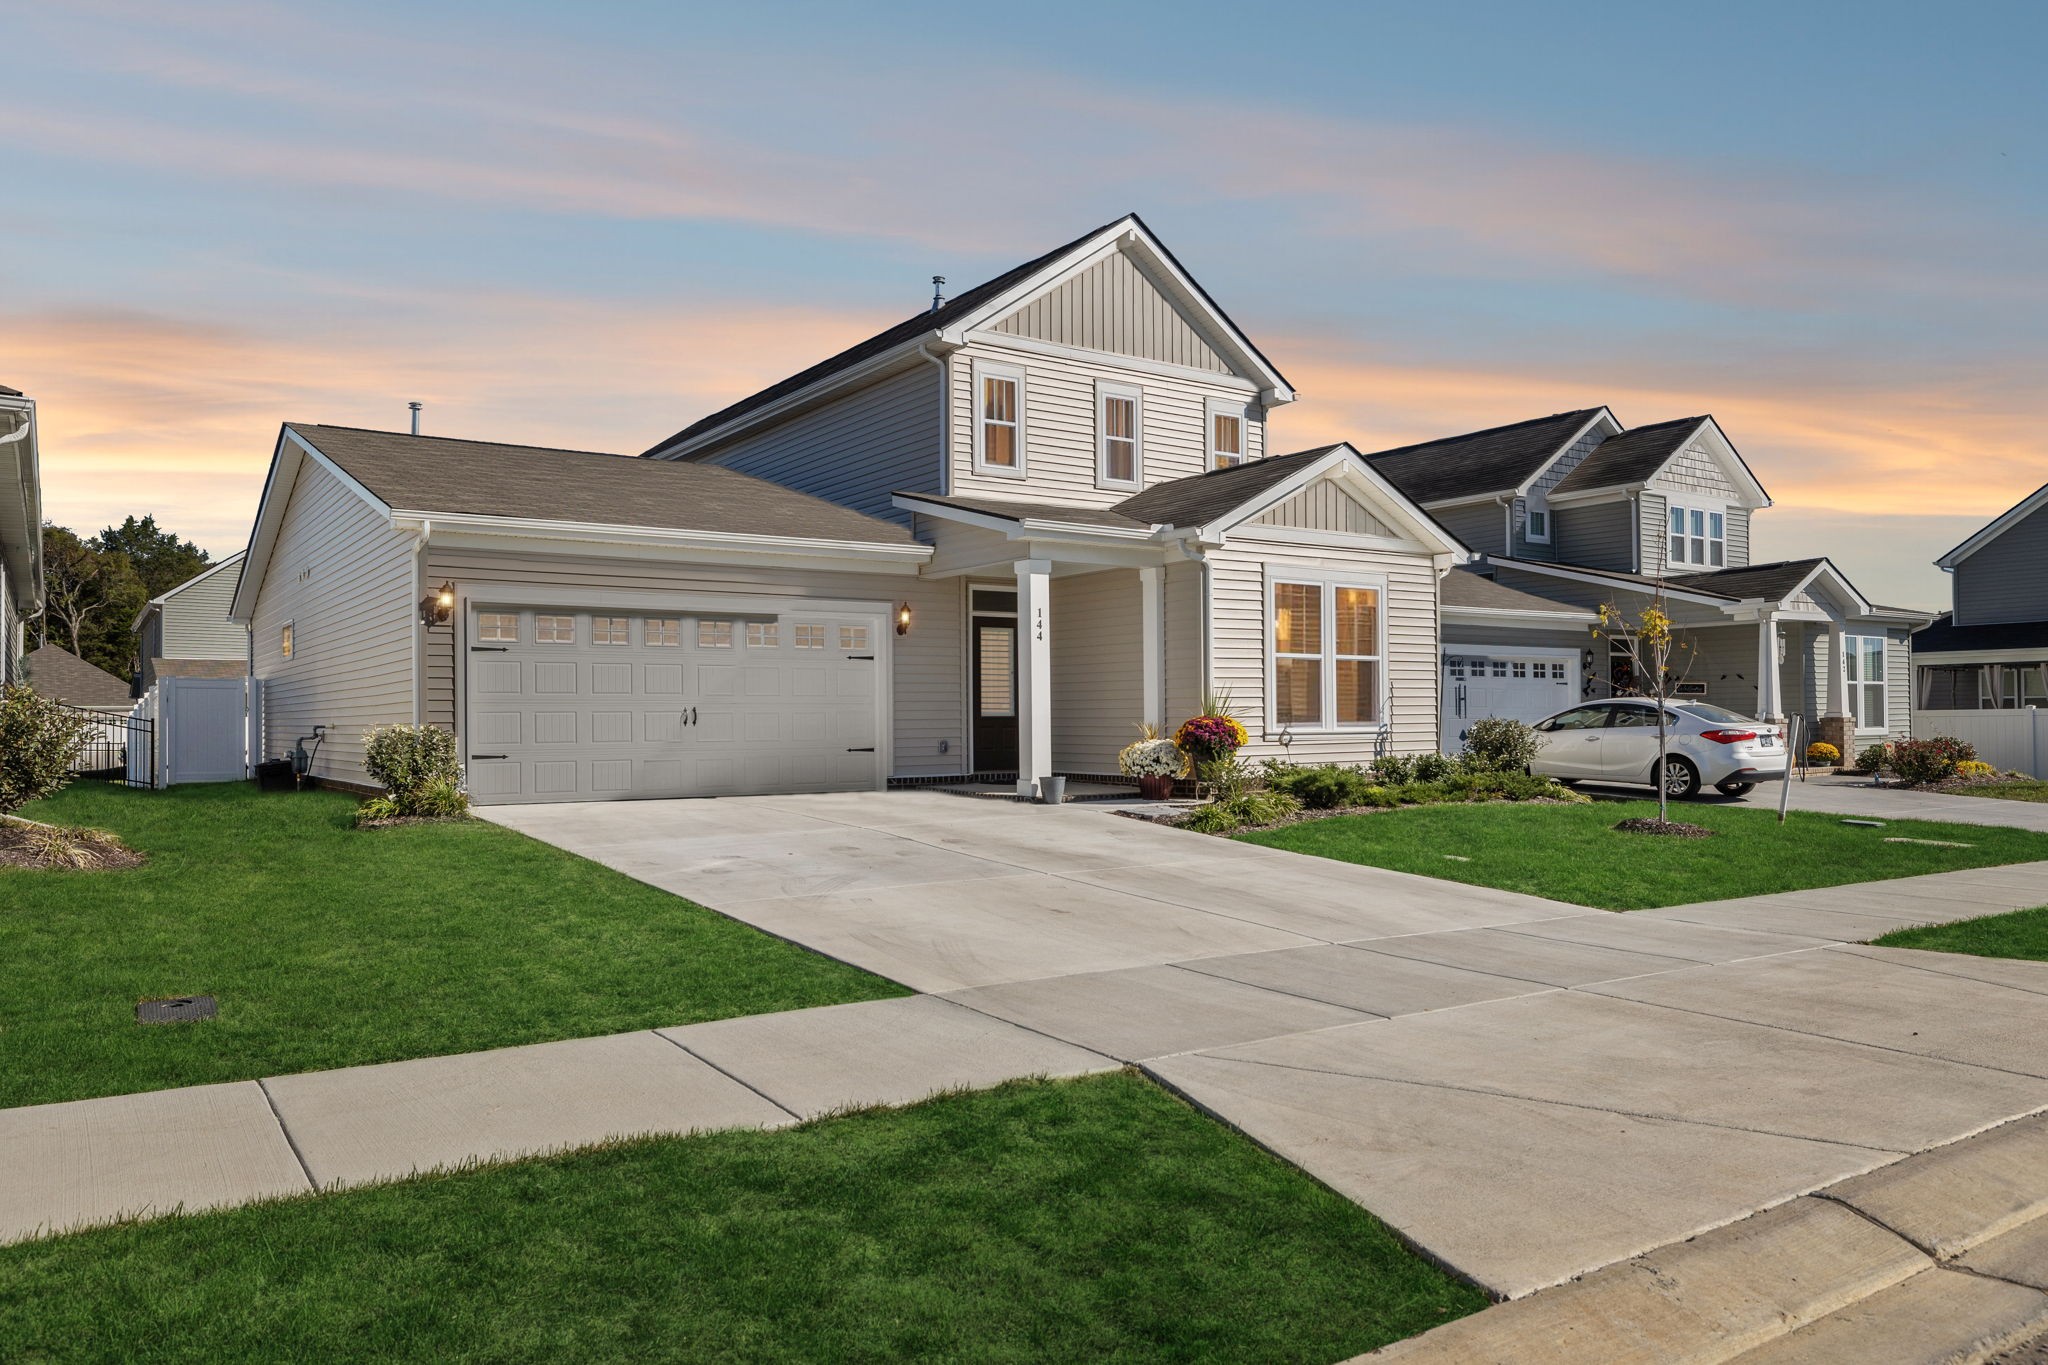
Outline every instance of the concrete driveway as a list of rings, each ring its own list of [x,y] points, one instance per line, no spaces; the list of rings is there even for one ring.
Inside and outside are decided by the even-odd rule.
[[[1623,915],[1189,835],[1078,806],[1047,808],[905,793],[504,808],[488,817],[841,959],[1054,1038],[1143,1066],[1157,1078],[1380,1215],[1425,1249],[1503,1296],[1520,1296],[2048,1105],[2048,966],[1855,946],[1885,929],[2048,903],[2048,862]]]

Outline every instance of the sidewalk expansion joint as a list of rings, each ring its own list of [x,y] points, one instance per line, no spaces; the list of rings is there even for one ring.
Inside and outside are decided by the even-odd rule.
[[[307,1182],[309,1192],[320,1192],[322,1188],[314,1176],[294,1136],[279,1111],[264,1079],[259,1078],[256,1082],[280,1131]]]
[[[673,1046],[683,1053],[745,1088],[790,1117],[793,1121],[802,1122],[804,1118],[744,1078],[725,1068],[689,1048],[684,1044],[656,1030],[650,1030],[654,1036]]]

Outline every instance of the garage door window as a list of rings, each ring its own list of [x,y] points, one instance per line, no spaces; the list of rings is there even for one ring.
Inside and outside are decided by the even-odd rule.
[[[779,622],[751,622],[747,623],[746,642],[749,649],[776,648],[779,644]]]
[[[730,649],[733,644],[733,624],[730,620],[722,621],[699,620],[697,628],[697,646],[701,649]]]
[[[537,615],[535,639],[540,643],[573,643],[575,639],[575,617],[566,615]]]
[[[593,616],[592,633],[593,644],[627,646],[630,642],[630,626],[628,618]]]
[[[645,624],[645,644],[651,647],[678,647],[680,643],[680,621],[676,618],[649,618]]]
[[[825,627],[820,624],[799,624],[794,627],[794,648],[799,649],[825,649]]]
[[[839,629],[839,649],[844,650],[863,650],[868,648],[868,629],[864,626],[849,626],[841,625]]]
[[[519,638],[518,619],[517,613],[482,613],[479,617],[479,635],[482,640],[493,642],[517,642]]]

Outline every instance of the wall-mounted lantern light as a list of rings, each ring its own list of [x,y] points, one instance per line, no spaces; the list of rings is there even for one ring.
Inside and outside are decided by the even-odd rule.
[[[898,636],[907,635],[910,629],[912,618],[912,608],[907,601],[899,604],[895,618],[895,631]]]
[[[438,590],[421,599],[419,606],[421,623],[427,627],[446,626],[452,620],[456,599],[455,587],[452,582],[445,582]]]

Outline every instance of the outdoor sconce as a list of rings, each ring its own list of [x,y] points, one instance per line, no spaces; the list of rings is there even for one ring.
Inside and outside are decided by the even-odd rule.
[[[421,599],[419,604],[420,618],[423,625],[431,627],[448,625],[452,619],[456,598],[455,587],[452,582],[445,582],[437,591]]]
[[[895,619],[895,633],[900,636],[907,635],[910,629],[912,618],[912,610],[909,602],[902,602],[897,609]]]

